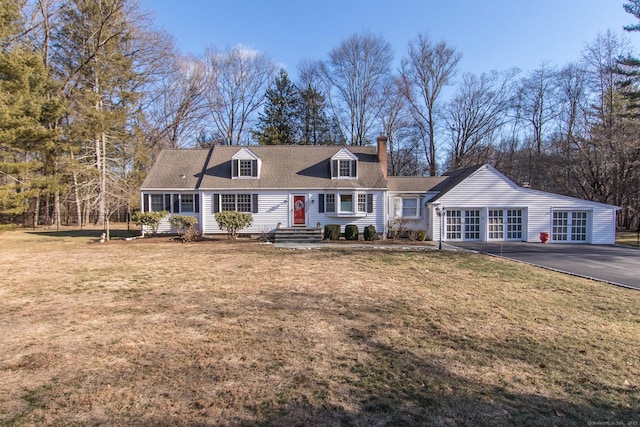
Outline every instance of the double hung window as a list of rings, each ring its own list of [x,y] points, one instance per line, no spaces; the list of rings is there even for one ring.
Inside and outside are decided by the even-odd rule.
[[[420,198],[416,197],[396,197],[392,199],[392,213],[395,218],[420,218]]]
[[[251,213],[258,213],[258,194],[242,193],[238,194],[213,194],[213,212],[216,213],[222,211],[233,211]]]
[[[169,193],[157,194],[143,193],[143,205],[142,207],[144,212],[157,212],[166,211],[173,214],[190,213],[199,213],[199,193]]]
[[[341,192],[336,193],[329,193],[319,194],[319,213],[326,213],[340,215],[352,215],[357,216],[369,213],[373,213],[374,203],[374,195],[360,192],[351,192],[347,193]]]

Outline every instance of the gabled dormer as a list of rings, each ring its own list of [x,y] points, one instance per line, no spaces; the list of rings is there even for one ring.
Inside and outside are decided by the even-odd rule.
[[[252,151],[245,147],[232,156],[231,163],[231,171],[232,179],[256,179],[260,177],[261,162],[260,158],[253,153]]]
[[[358,158],[350,151],[346,147],[342,147],[335,155],[331,157],[331,175],[332,179],[357,179],[358,163]]]

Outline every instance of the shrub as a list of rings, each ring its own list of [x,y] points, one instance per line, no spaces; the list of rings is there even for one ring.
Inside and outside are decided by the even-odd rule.
[[[377,236],[377,234],[376,229],[374,225],[370,225],[364,228],[364,240],[368,241],[372,241],[376,240]]]
[[[176,228],[182,240],[185,241],[185,235],[189,232],[190,239],[189,241],[193,240],[194,234],[198,234],[197,230],[193,227],[198,223],[197,218],[191,216],[173,215],[169,219],[170,224]]]
[[[402,238],[406,234],[407,230],[406,224],[404,219],[400,218],[397,218],[389,222],[388,226],[389,230],[389,234],[394,240]]]
[[[350,224],[345,226],[345,239],[351,241],[358,240],[359,236],[358,228],[356,225]]]
[[[226,230],[230,239],[237,239],[238,231],[248,227],[253,223],[253,216],[249,213],[230,211],[223,211],[215,214],[216,221],[221,229]]]
[[[181,237],[182,242],[186,242],[199,241],[202,239],[202,235],[199,230],[198,231],[195,227],[191,227],[184,232]]]
[[[132,221],[141,227],[149,227],[151,230],[151,235],[154,236],[157,232],[159,226],[162,219],[169,215],[169,212],[165,211],[161,211],[159,212],[137,212],[132,215]]]
[[[18,227],[18,225],[16,224],[10,223],[12,224],[6,224],[0,225],[0,233],[8,231],[15,231]]]
[[[426,230],[422,229],[411,229],[408,234],[411,241],[416,241],[414,240],[420,241],[424,241],[426,238]]]
[[[339,240],[340,236],[340,225],[338,224],[326,224],[324,230],[324,239],[329,240]]]

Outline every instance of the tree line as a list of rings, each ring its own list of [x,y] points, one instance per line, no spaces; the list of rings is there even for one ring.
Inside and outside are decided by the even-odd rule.
[[[138,205],[138,189],[159,150],[207,147],[216,144],[262,144],[369,145],[383,134],[389,139],[389,175],[432,175],[488,161],[517,182],[539,189],[621,206],[619,227],[639,227],[640,154],[637,74],[640,66],[624,33],[609,31],[586,44],[579,60],[558,67],[545,62],[529,72],[515,69],[478,74],[459,74],[460,53],[443,41],[433,41],[425,32],[410,40],[395,69],[392,46],[380,36],[363,31],[345,39],[322,59],[298,64],[296,83],[267,55],[239,45],[222,50],[211,47],[198,56],[180,54],[171,35],[157,29],[149,13],[134,0],[8,0],[0,3],[0,222],[59,225],[66,215],[79,224],[107,224],[113,213],[134,210]],[[633,18],[640,19],[640,0],[629,1],[622,5]],[[638,31],[640,26],[631,24],[623,30]]]

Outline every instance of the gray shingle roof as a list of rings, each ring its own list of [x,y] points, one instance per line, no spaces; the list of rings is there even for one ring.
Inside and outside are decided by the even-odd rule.
[[[401,176],[391,176],[387,178],[389,190],[397,192],[422,192],[429,191],[446,179],[448,177],[423,177]]]
[[[165,149],[160,153],[148,174],[141,187],[143,189],[195,189],[198,182],[198,174],[201,172],[207,158],[208,150]]]
[[[358,159],[358,179],[330,179],[330,158],[343,147],[337,146],[250,146],[250,150],[261,159],[262,163],[259,179],[231,179],[231,158],[243,147],[235,146],[214,146],[214,149],[174,150],[162,150],[142,186],[142,190],[165,189],[201,189],[205,190],[224,189],[314,189],[349,188],[386,189],[387,184],[378,160],[376,147],[367,147],[351,146],[347,147]]]

